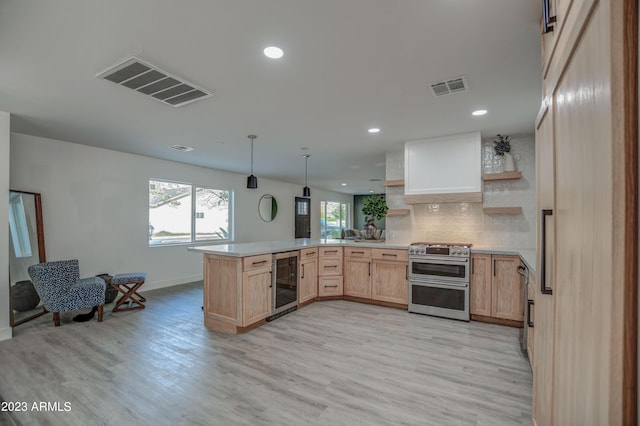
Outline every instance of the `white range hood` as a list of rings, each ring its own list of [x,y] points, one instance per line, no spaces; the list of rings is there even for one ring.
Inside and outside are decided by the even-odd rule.
[[[454,202],[482,202],[481,151],[481,132],[473,132],[405,142],[405,204]]]

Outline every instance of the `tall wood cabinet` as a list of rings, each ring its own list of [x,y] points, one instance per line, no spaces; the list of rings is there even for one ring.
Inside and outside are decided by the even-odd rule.
[[[637,281],[638,243],[637,220],[638,142],[638,53],[637,0],[557,0],[551,4],[557,22],[553,32],[542,36],[543,105],[536,121],[538,227],[533,341],[534,379],[533,418],[536,425],[596,424],[619,425],[637,423]]]

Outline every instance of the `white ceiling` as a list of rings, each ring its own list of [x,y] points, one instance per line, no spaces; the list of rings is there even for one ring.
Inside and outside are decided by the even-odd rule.
[[[12,113],[12,131],[249,174],[250,152],[249,134],[255,134],[255,175],[300,184],[304,184],[304,160],[300,154],[309,153],[309,185],[354,194],[385,190],[382,184],[369,179],[385,180],[384,152],[401,148],[406,140],[480,130],[484,139],[501,134],[532,134],[540,100],[540,67],[539,2],[529,0],[299,0],[0,0],[0,109]],[[216,93],[213,97],[175,109],[94,75],[130,56],[135,56]],[[436,98],[428,91],[428,83],[461,75],[467,75],[470,91]],[[279,45],[286,54],[280,61],[266,58],[261,51],[268,45]],[[196,148],[186,153],[167,149],[176,143]],[[482,108],[490,112],[482,117],[471,117],[471,111]],[[368,127],[381,127],[379,135],[368,134]]]

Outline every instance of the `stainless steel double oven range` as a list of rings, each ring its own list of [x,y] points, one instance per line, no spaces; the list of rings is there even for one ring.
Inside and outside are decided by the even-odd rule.
[[[409,301],[408,308],[409,312],[425,314],[467,321],[470,320],[469,298],[470,276],[470,250],[471,244],[430,243],[420,242],[411,244],[409,248]]]

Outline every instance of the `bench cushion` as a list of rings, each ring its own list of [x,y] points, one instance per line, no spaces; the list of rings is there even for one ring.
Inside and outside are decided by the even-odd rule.
[[[130,273],[116,274],[112,277],[111,282],[112,285],[143,282],[146,280],[146,273],[142,272],[133,272],[135,273]]]

